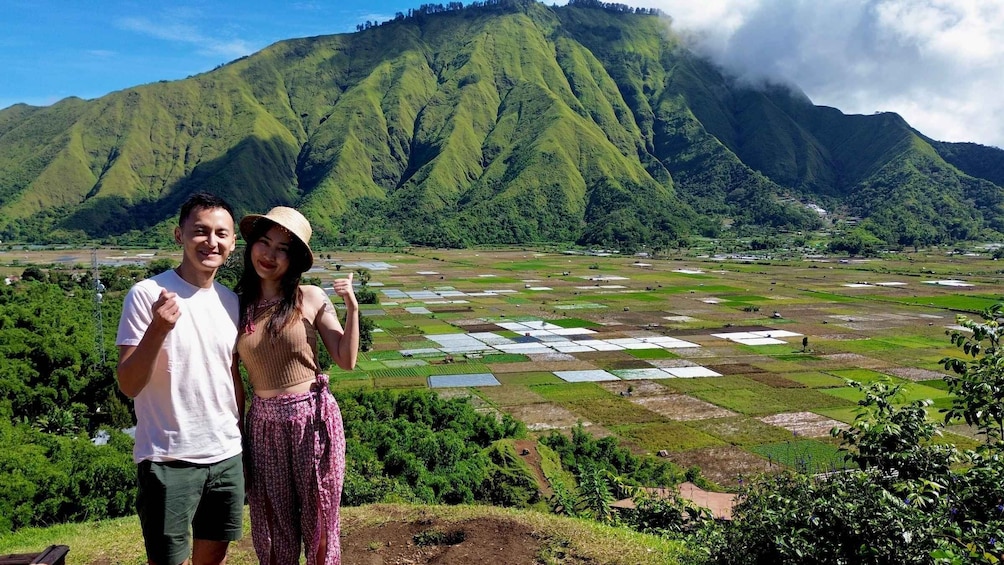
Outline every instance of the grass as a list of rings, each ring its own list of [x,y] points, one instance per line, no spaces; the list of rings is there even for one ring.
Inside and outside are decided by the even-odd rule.
[[[404,376],[400,377],[395,377],[375,378],[373,383],[375,388],[424,388],[428,387],[428,382],[427,377],[421,376]]]
[[[791,437],[791,432],[778,427],[766,424],[756,419],[743,417],[733,417],[691,421],[687,425],[719,439],[726,443],[742,446],[750,446],[783,441]]]
[[[978,313],[987,308],[1000,302],[1000,299],[996,297],[953,295],[943,296],[905,297],[897,297],[892,300],[906,304],[931,306],[958,311],[972,313]]]
[[[516,354],[498,353],[500,354],[493,354],[483,355],[478,361],[483,364],[500,363],[526,362],[530,360],[526,355]]]
[[[564,402],[562,405],[584,418],[606,426],[614,426],[628,424],[656,422],[662,420],[659,415],[620,397],[614,396],[607,393],[605,397],[578,399]]]
[[[431,365],[416,368],[417,373],[424,376],[439,375],[452,375],[467,374],[490,373],[490,369],[485,365],[480,363],[449,363],[451,364]]]
[[[401,368],[391,368],[376,370],[370,372],[371,376],[379,381],[383,381],[387,379],[392,379],[410,377],[417,377],[422,376],[418,369],[414,367],[405,367]]]
[[[482,387],[476,390],[479,396],[493,405],[499,407],[515,407],[524,405],[535,400],[542,402],[545,400],[536,394],[526,386],[514,385],[505,385],[494,387]]]
[[[594,322],[576,318],[564,318],[562,319],[550,320],[548,322],[563,328],[591,328],[598,327],[601,325]]]
[[[595,383],[566,383],[562,382],[553,384],[539,384],[531,385],[531,390],[549,401],[561,404],[568,404],[572,402],[593,399],[601,400],[610,398],[611,394]]]
[[[627,529],[603,525],[591,520],[566,518],[534,511],[508,509],[484,505],[468,506],[379,504],[354,507],[342,507],[342,539],[350,539],[356,532],[369,531],[391,522],[409,522],[418,525],[433,518],[447,523],[463,523],[486,518],[509,521],[527,526],[544,540],[544,552],[559,550],[575,562],[617,565],[657,565],[681,563],[687,553],[686,545],[656,536],[638,533]],[[106,521],[60,525],[44,528],[27,528],[0,538],[0,554],[36,552],[52,544],[69,545],[66,565],[89,565],[95,563],[115,563],[140,565],[146,562],[138,519],[134,516]],[[245,509],[244,540],[230,546],[227,562],[233,565],[257,565],[258,561],[250,544],[250,520]],[[562,560],[548,561],[555,564],[569,562]]]
[[[0,538],[0,554],[37,552],[52,544],[68,545],[70,549],[66,559],[67,565],[88,564],[98,562],[132,564],[140,565],[146,562],[139,522],[135,516],[87,523],[57,525],[46,528],[26,528]],[[253,565],[258,561],[252,552],[232,551],[227,562],[237,565]],[[245,512],[245,537],[250,535],[250,522]]]
[[[343,371],[335,372],[333,371],[329,373],[330,380],[333,382],[344,382],[368,380],[371,378],[370,374],[364,371]]]
[[[711,403],[749,416],[762,416],[785,412],[814,411],[821,408],[826,408],[850,404],[850,400],[829,396],[823,392],[830,392],[829,388],[822,392],[813,389],[794,389],[790,388],[776,389],[756,382],[757,386],[741,389],[715,389],[693,392],[694,396]]]
[[[364,354],[365,357],[371,361],[381,361],[401,359],[403,358],[402,354],[396,350],[391,351],[369,352]]]
[[[496,378],[504,385],[519,385],[529,387],[533,385],[554,385],[564,382],[552,373],[548,372],[526,372],[524,373],[513,373],[496,375]]]
[[[643,349],[627,350],[627,353],[632,356],[641,359],[675,359],[680,357],[679,355],[675,354],[668,350],[660,348],[658,349]]]
[[[928,399],[935,400],[949,400],[950,396],[948,392],[920,384],[909,382],[900,382],[901,388],[899,392],[892,400],[896,405],[905,405],[918,400]],[[825,394],[857,403],[865,398],[863,392],[856,389],[846,387],[823,390]]]
[[[752,447],[751,450],[763,456],[773,463],[778,463],[790,468],[811,473],[826,472],[847,468],[848,464],[844,461],[842,452],[835,445],[814,440],[791,440],[783,442]]]
[[[651,453],[656,453],[660,450],[676,452],[726,445],[724,441],[680,422],[655,422],[636,425],[623,425],[612,428],[618,435],[626,438],[633,443]]]
[[[826,372],[838,378],[850,380],[865,384],[876,382],[887,381],[893,384],[899,384],[905,382],[904,380],[869,369],[848,369],[844,370],[838,370],[828,371]]]
[[[845,380],[836,376],[826,374],[822,372],[807,372],[803,373],[792,373],[784,375],[788,379],[799,383],[811,388],[832,388],[845,386]]]
[[[838,421],[849,424],[854,422],[858,414],[858,407],[855,405],[843,405],[843,406],[828,408],[823,408],[815,410],[814,412],[832,419]]]

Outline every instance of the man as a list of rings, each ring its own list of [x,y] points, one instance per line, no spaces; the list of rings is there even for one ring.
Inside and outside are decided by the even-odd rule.
[[[241,430],[245,392],[232,354],[237,335],[238,297],[214,278],[237,244],[232,208],[219,197],[202,193],[190,197],[182,206],[174,237],[184,250],[180,266],[135,284],[125,299],[117,337],[120,356],[117,373],[120,390],[135,400],[137,422],[134,458],[138,465],[138,509],[149,563],[156,565],[187,565],[190,556],[194,565],[224,564],[229,543],[241,537],[244,495]],[[195,539],[190,545],[189,527]]]

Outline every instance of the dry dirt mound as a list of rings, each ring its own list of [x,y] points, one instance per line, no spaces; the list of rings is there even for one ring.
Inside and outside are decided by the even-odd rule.
[[[379,519],[374,519],[372,515],[356,516],[353,511],[343,512],[341,542],[343,563],[355,565],[409,565],[430,564],[445,565],[486,564],[497,565],[538,563],[541,555],[547,552],[545,545],[549,543],[532,526],[507,517],[493,516],[478,517],[460,521],[447,521],[433,514],[390,506],[373,506],[378,509]],[[237,545],[237,549],[253,554],[252,536],[245,536]]]
[[[344,524],[342,540],[343,562],[360,565],[394,565],[417,564],[459,565],[466,564],[535,564],[544,547],[544,542],[536,537],[532,529],[527,525],[496,517],[487,517],[458,523],[448,523],[436,518],[422,519],[414,522],[402,521],[371,525]]]

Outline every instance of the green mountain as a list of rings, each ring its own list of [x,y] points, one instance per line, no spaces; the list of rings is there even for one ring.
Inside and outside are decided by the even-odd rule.
[[[739,84],[677,42],[656,12],[585,0],[554,8],[528,0],[489,0],[468,5],[427,5],[356,33],[287,40],[196,77],[129,88],[91,101],[70,98],[45,108],[16,105],[0,112],[0,239],[30,241],[99,239],[163,242],[179,203],[194,190],[222,193],[243,213],[282,204],[300,207],[312,220],[322,242],[399,241],[433,245],[506,244],[548,241],[666,246],[691,233],[716,233],[724,223],[768,229],[807,229],[822,223],[808,205],[863,219],[860,225],[892,243],[908,244],[976,238],[1004,233],[1004,152],[995,148],[930,140],[891,112],[864,117],[813,105],[805,95],[782,87],[755,89]]]

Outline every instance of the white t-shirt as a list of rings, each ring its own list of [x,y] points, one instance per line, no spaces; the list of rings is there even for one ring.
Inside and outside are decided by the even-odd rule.
[[[116,341],[118,345],[137,346],[152,320],[152,305],[158,299],[161,288],[177,293],[181,316],[165,340],[149,382],[135,398],[137,421],[134,455],[136,463],[146,460],[161,462],[178,460],[202,464],[214,463],[239,454],[242,450],[238,411],[231,369],[232,357],[236,340],[239,306],[237,295],[218,282],[205,289],[188,284],[173,269],[134,284],[125,299]]]

